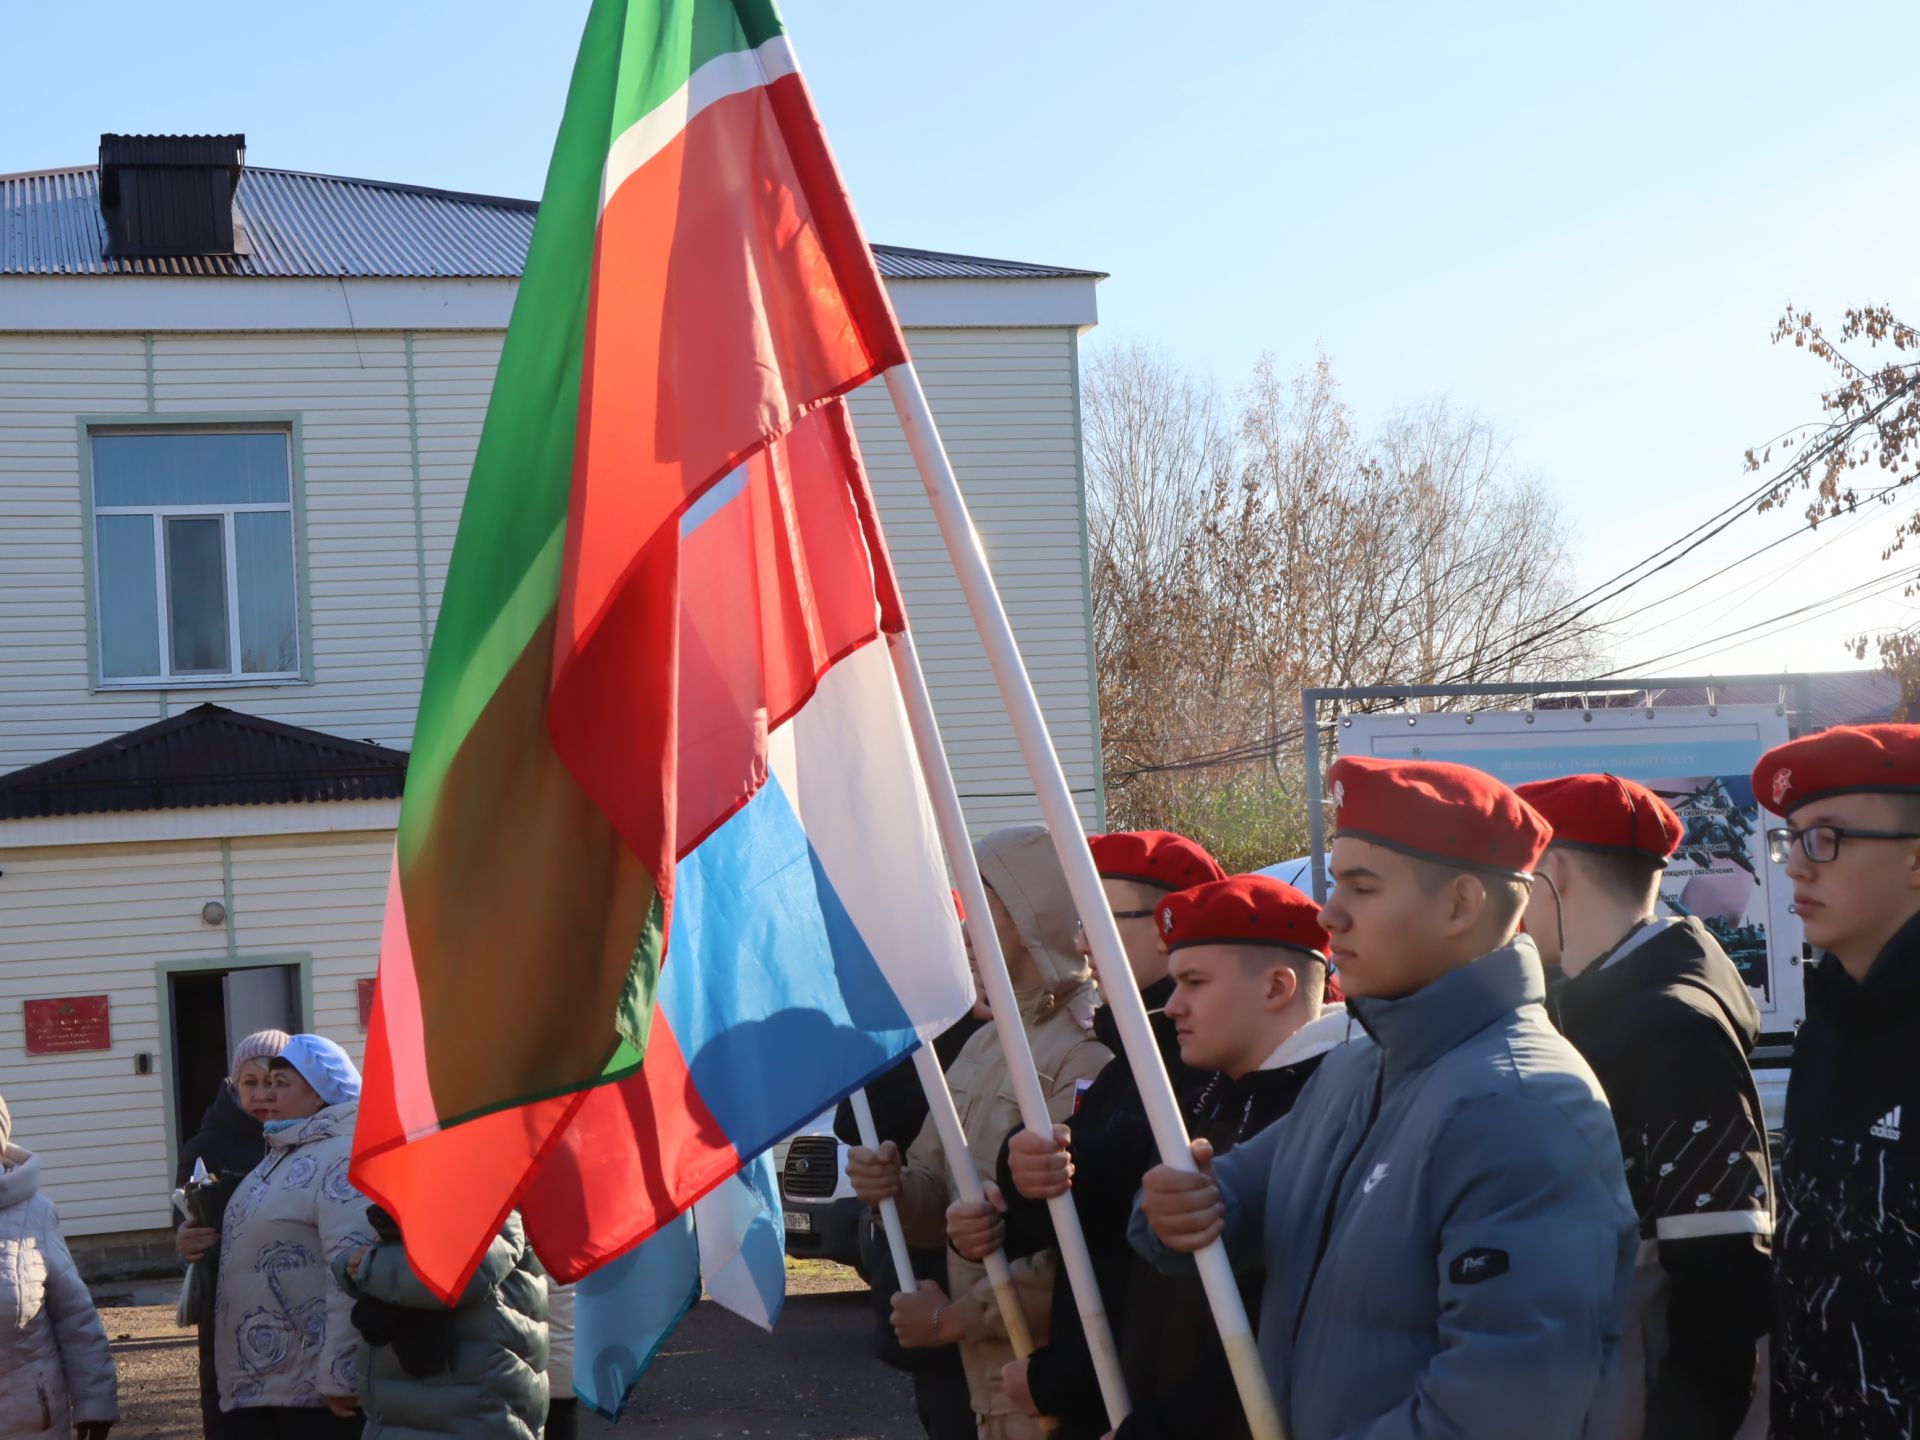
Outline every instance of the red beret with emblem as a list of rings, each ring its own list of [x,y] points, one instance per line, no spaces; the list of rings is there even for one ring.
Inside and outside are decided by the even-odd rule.
[[[1546,820],[1510,788],[1482,771],[1451,763],[1345,756],[1336,761],[1328,771],[1329,800],[1336,813],[1334,836],[1359,839],[1435,863],[1518,878],[1528,878],[1551,839],[1552,829]]]
[[[1879,724],[1831,728],[1778,745],[1764,754],[1752,774],[1753,792],[1762,806],[1783,817],[1812,801],[1832,796],[1859,793],[1920,794],[1920,725]]]
[[[1515,793],[1533,808],[1552,826],[1552,845],[1593,852],[1640,856],[1662,863],[1677,850],[1685,836],[1685,824],[1661,797],[1637,782],[1605,774],[1581,774],[1525,783],[1515,787]]]
[[[1102,878],[1137,882],[1176,892],[1225,878],[1225,871],[1204,847],[1186,837],[1165,831],[1139,831],[1090,836],[1089,845],[1096,869]]]
[[[1265,875],[1236,875],[1179,892],[1159,902],[1156,916],[1160,935],[1170,953],[1186,947],[1213,944],[1284,947],[1311,953],[1325,959],[1330,941],[1318,918],[1320,906],[1300,890]]]

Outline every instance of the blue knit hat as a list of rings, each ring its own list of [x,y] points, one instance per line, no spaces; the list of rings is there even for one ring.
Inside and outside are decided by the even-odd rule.
[[[276,1058],[289,1064],[319,1095],[328,1106],[358,1100],[361,1090],[361,1074],[344,1049],[335,1042],[320,1035],[301,1034],[291,1037]]]

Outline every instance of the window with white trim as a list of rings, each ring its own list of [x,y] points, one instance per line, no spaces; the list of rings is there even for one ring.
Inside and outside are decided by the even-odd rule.
[[[290,433],[285,428],[210,428],[136,429],[115,427],[90,433],[99,674],[102,685],[171,685],[300,678],[301,665],[297,599]]]

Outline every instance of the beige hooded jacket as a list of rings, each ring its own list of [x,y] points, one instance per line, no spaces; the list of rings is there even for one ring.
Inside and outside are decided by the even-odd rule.
[[[1072,1114],[1079,1082],[1096,1076],[1112,1057],[1088,1030],[1095,999],[1091,970],[1074,945],[1078,917],[1046,828],[1026,825],[995,831],[975,844],[982,877],[1011,915],[1028,953],[1009,962],[1036,1069],[1056,1122]],[[984,1269],[948,1249],[950,1312],[961,1320],[960,1354],[986,1440],[1027,1440],[1042,1432],[1002,1390],[1001,1368],[1015,1357]],[[972,1037],[946,1073],[967,1141],[982,1180],[991,1179],[1001,1145],[1021,1117],[996,1029],[987,1025]],[[905,1156],[900,1210],[910,1245],[944,1246],[946,1207],[959,1198],[936,1129],[929,1118]],[[1056,1257],[1047,1251],[1013,1264],[1015,1279],[1036,1343],[1044,1343]]]

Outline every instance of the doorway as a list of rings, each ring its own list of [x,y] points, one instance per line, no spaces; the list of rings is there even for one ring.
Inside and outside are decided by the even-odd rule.
[[[281,1029],[293,1034],[302,1028],[299,1007],[300,982],[298,965],[266,965],[229,969],[210,969],[175,972],[168,977],[172,1021],[171,1056],[176,1133],[181,1144],[198,1132],[204,1115],[227,1077],[230,1057],[239,1040],[261,1029]]]

